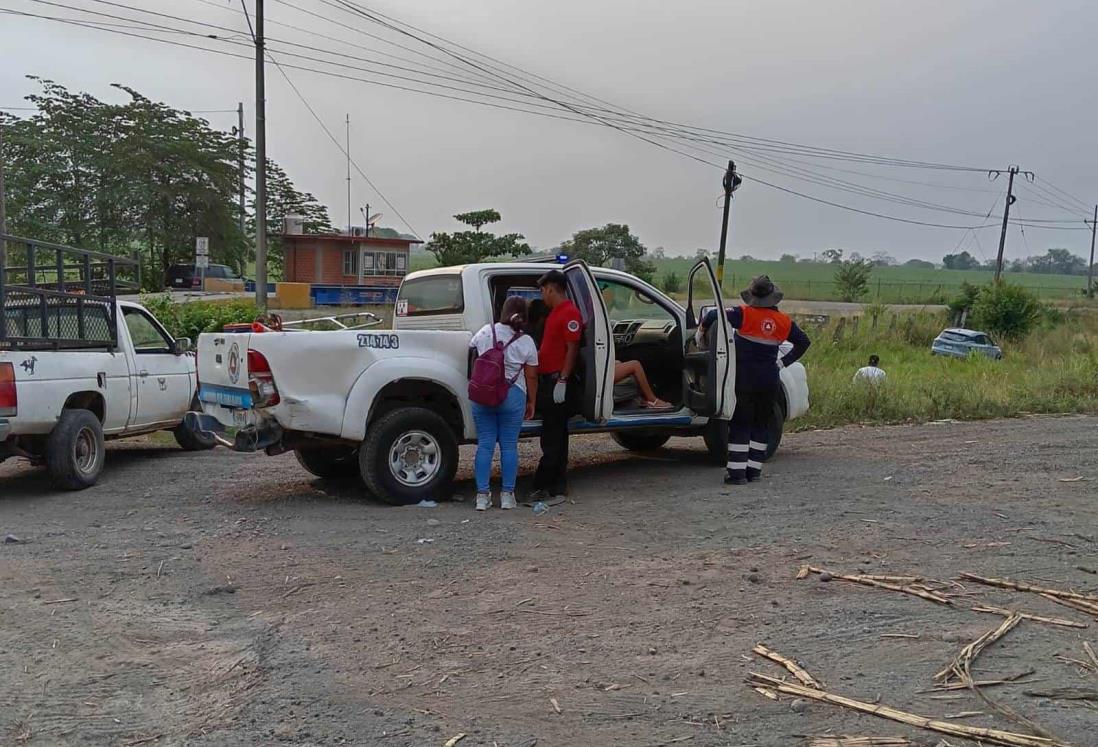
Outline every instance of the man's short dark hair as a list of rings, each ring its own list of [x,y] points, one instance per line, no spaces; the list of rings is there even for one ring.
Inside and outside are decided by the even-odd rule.
[[[543,287],[550,284],[556,286],[563,294],[567,289],[567,279],[564,273],[559,270],[550,270],[544,274],[538,279],[537,284],[539,288]]]
[[[877,367],[880,361],[879,355],[874,354],[869,357],[869,366]]]

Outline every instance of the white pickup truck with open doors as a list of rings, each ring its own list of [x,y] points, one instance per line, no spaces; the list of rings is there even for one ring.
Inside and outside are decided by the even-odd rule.
[[[181,421],[196,402],[196,362],[187,339],[174,339],[142,305],[118,300],[116,292],[124,282],[120,276],[133,262],[128,259],[5,235],[6,251],[0,254],[0,459],[21,457],[46,466],[53,484],[64,489],[83,489],[96,483],[105,462],[104,441],[169,429],[185,450],[200,450],[214,447],[214,439],[186,429]]]
[[[476,434],[467,392],[471,335],[496,316],[509,295],[537,296],[537,279],[550,267],[530,262],[479,264],[417,272],[406,276],[397,299],[393,330],[310,332],[299,331],[202,334],[198,344],[200,396],[204,413],[195,412],[190,426],[239,451],[265,450],[269,455],[293,450],[304,468],[321,477],[359,476],[380,499],[399,505],[448,496],[458,460],[458,444],[475,442]],[[627,449],[648,450],[660,447],[672,436],[702,437],[716,462],[725,463],[728,421],[735,407],[735,356],[726,319],[718,313],[716,332],[707,335],[708,349],[698,349],[694,336],[703,303],[723,305],[710,263],[703,259],[689,272],[686,308],[635,276],[574,261],[560,267],[586,326],[581,347],[581,413],[571,420],[572,432],[608,432]],[[781,371],[782,395],[773,415],[770,454],[778,447],[784,421],[808,411],[808,392],[804,368],[798,363]],[[613,383],[614,360],[641,360],[658,396],[674,406],[660,413],[637,407],[635,391]],[[541,424],[537,416],[523,425],[523,437],[536,436]]]

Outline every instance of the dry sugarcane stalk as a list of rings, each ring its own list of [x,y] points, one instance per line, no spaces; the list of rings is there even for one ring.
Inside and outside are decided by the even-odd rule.
[[[837,579],[914,595],[933,602],[946,605],[952,605],[952,601],[948,598],[934,592],[877,580],[867,576],[857,575],[833,574],[828,572],[831,577]],[[815,573],[824,573],[824,570],[810,566],[809,571]]]
[[[1094,666],[1095,671],[1098,671],[1098,657],[1094,650],[1088,642],[1084,642],[1083,647],[1088,656],[1092,662]]]
[[[1088,624],[1060,618],[1054,618],[1041,616],[1029,613],[1015,611],[1003,608],[984,605],[971,608],[974,612],[997,614],[1006,617],[1016,613],[1024,619],[1056,626],[1084,629],[1088,627]]]
[[[1098,690],[1066,687],[1068,688],[1057,688],[1047,691],[1023,691],[1026,696],[1045,698],[1071,700],[1098,701]]]
[[[1061,655],[1056,655],[1055,658],[1063,662],[1080,668],[1087,672],[1098,673],[1098,668],[1090,662],[1063,656]]]
[[[934,679],[940,682],[946,683],[955,678],[964,681],[968,667],[984,648],[998,640],[1020,623],[1023,618],[1017,614],[1012,614],[997,628],[984,634],[972,642],[968,644],[958,653],[947,667],[935,675]]]
[[[915,743],[904,737],[870,736],[844,736],[824,736],[810,737],[808,747],[912,747]]]
[[[753,652],[760,656],[775,662],[783,666],[804,685],[822,690],[822,685],[816,680],[805,670],[795,662],[777,653],[760,643],[753,648]]]
[[[1056,603],[1091,615],[1098,618],[1098,603],[1089,603],[1085,601],[1069,598],[1064,598],[1058,597],[1048,594],[1041,594],[1041,596]]]
[[[1013,581],[1009,579],[998,579],[979,576],[971,573],[962,572],[961,577],[981,584],[1019,591],[1031,592],[1056,597],[1076,600],[1098,604],[1098,597],[1063,590],[1040,587],[1026,583]]]
[[[946,735],[982,741],[1008,747],[1071,747],[1065,743],[1042,737],[1013,733],[995,729],[945,722],[901,711],[887,706],[872,704],[751,672],[748,681],[752,686],[769,688],[780,692],[847,708]]]
[[[1031,669],[1010,677],[996,680],[987,680],[967,682],[957,682],[941,683],[937,685],[932,689],[919,691],[919,694],[967,689],[971,686],[980,687],[988,687],[1011,684],[1020,684],[1019,681],[1031,675],[1035,674],[1035,670]]]

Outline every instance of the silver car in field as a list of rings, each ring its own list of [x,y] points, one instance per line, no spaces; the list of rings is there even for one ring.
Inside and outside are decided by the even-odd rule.
[[[931,350],[932,354],[961,358],[966,358],[973,355],[981,355],[997,360],[1003,357],[1002,349],[985,333],[980,331],[961,328],[949,328],[944,330],[933,340]]]

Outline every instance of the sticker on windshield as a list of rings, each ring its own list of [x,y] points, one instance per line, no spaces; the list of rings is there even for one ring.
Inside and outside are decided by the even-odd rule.
[[[401,299],[396,302],[396,308],[395,312],[396,316],[403,317],[408,315],[408,303],[407,299]]]
[[[362,333],[357,336],[359,348],[390,349],[399,349],[399,336],[395,334]]]

